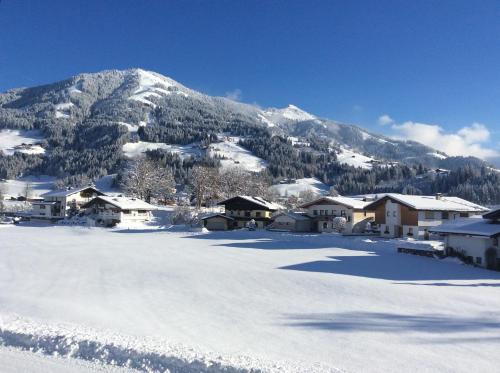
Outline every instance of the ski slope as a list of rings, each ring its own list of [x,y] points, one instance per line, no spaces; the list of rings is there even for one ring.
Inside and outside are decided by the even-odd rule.
[[[164,230],[112,230],[69,227],[21,226],[0,226],[0,343],[12,348],[23,346],[45,354],[55,350],[60,356],[127,364],[133,368],[139,361],[145,367],[187,372],[247,372],[252,368],[270,372],[477,372],[496,371],[500,361],[500,314],[500,273],[440,260],[395,253],[398,241],[331,235],[299,235],[257,231],[194,233]]]
[[[238,144],[239,138],[237,137],[227,137],[224,141],[211,144],[208,149],[208,154],[212,157],[223,157],[220,160],[222,168],[239,167],[248,171],[257,172],[261,171],[267,167],[267,162],[260,158],[254,155],[248,150]]]
[[[317,179],[315,178],[304,178],[300,179],[297,179],[295,183],[285,184],[278,184],[270,186],[271,190],[276,191],[279,196],[282,197],[294,196],[298,197],[302,192],[309,191],[319,195],[327,193],[329,189],[329,187]]]

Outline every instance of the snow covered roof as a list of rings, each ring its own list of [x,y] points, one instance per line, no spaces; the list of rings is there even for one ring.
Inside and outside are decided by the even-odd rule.
[[[440,233],[449,233],[454,234],[473,235],[490,237],[500,235],[500,224],[487,221],[483,219],[464,219],[458,223],[448,224],[444,224],[430,229],[431,232]]]
[[[234,197],[233,197],[223,201],[219,202],[218,205],[224,205],[228,202],[234,199],[239,198],[243,199],[263,207],[270,210],[278,210],[282,207],[277,204],[268,201],[261,197],[248,196],[244,195],[239,195]]]
[[[122,197],[104,196],[100,196],[88,203],[90,204],[96,200],[100,200],[110,204],[119,208],[123,210],[156,210],[156,207],[139,199],[134,198]]]
[[[338,196],[334,197],[330,196],[325,196],[327,197],[322,197],[308,203],[306,203],[300,206],[302,208],[306,208],[318,204],[325,204],[323,203],[332,204],[339,204],[349,208],[356,209],[363,209],[370,203],[362,200],[363,199],[358,199],[350,197]]]
[[[72,195],[80,192],[87,189],[93,189],[96,193],[100,194],[104,194],[94,187],[90,186],[84,186],[84,187],[72,189],[61,189],[52,191],[41,195],[43,197],[64,197]]]
[[[487,208],[457,197],[442,196],[438,198],[434,196],[406,195],[393,193],[389,193],[367,205],[366,208],[370,208],[374,207],[384,200],[388,198],[414,209],[419,210],[449,211],[466,212],[485,212],[489,210]]]

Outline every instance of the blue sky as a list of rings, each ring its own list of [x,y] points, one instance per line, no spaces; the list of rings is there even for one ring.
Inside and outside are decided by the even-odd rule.
[[[447,0],[433,1],[274,1],[226,0],[184,1],[136,0],[76,1],[0,0],[0,92],[15,87],[43,84],[66,78],[77,73],[116,68],[141,67],[167,75],[191,88],[213,95],[240,92],[238,99],[263,106],[281,107],[291,103],[317,115],[363,126],[373,131],[420,140],[435,146],[452,142],[443,149],[449,152],[471,151],[481,155],[484,149],[495,152],[500,146],[500,2]]]

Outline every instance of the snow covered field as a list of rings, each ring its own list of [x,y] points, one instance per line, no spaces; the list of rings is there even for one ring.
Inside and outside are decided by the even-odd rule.
[[[295,183],[287,184],[280,184],[272,185],[270,188],[278,193],[281,197],[292,196],[299,196],[301,192],[310,191],[318,195],[327,193],[329,189],[327,185],[315,178],[304,178],[300,179],[297,179]]]
[[[0,150],[6,155],[13,155],[16,151],[19,152],[29,154],[42,154],[46,151],[40,146],[34,144],[44,139],[42,135],[38,130],[18,130],[4,129],[0,131]],[[27,144],[23,147],[21,147],[22,144]]]
[[[0,346],[0,361],[16,366],[27,352],[15,352],[21,347],[38,351],[42,364],[50,364],[54,358],[41,358],[41,353],[92,359],[131,367],[168,368],[173,372],[244,372],[251,368],[283,372],[492,372],[500,365],[500,328],[500,274],[447,261],[395,253],[395,248],[401,243],[372,238],[238,231],[200,234],[169,230],[111,230],[67,227],[2,226],[0,230]],[[65,371],[80,372],[83,365]]]
[[[338,162],[349,165],[355,167],[359,167],[365,169],[371,169],[372,167],[371,161],[373,161],[373,158],[365,156],[359,153],[353,151],[349,149],[342,147],[342,152],[337,155]]]
[[[10,196],[16,197],[24,195],[25,189],[27,184],[31,185],[32,193],[32,197],[38,197],[43,194],[48,192],[54,188],[55,177],[42,175],[43,176],[30,176],[23,177],[15,180],[7,180],[4,182],[0,182],[0,186],[4,187],[4,193]]]
[[[230,137],[230,138],[222,142],[211,144],[208,150],[208,154],[213,157],[217,156],[226,158],[221,160],[221,166],[226,168],[229,167],[240,167],[245,170],[255,172],[260,171],[267,167],[267,163],[262,159],[254,155],[248,150],[238,144],[239,138],[237,137]]]

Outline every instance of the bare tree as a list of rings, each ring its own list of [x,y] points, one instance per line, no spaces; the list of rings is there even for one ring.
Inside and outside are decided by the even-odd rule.
[[[310,189],[308,189],[301,191],[299,194],[299,199],[300,199],[302,203],[306,203],[311,202],[318,198],[318,194],[314,192],[314,191]]]
[[[196,166],[192,168],[191,182],[190,187],[193,195],[196,201],[196,207],[199,208],[204,204],[208,204],[212,201],[219,199],[223,197],[221,186],[225,183],[221,182],[219,173],[217,169],[203,166]]]
[[[175,182],[172,174],[170,170],[162,167],[158,164],[143,157],[141,157],[130,163],[129,167],[123,178],[122,185],[123,189],[129,194],[133,196],[144,200],[149,203],[152,198],[170,198],[175,192]]]
[[[31,183],[27,181],[23,189],[23,196],[25,200],[25,203],[27,203],[28,199],[32,197],[33,191],[33,187]]]
[[[5,210],[4,198],[5,193],[5,189],[6,189],[4,184],[2,183],[0,183],[0,213],[3,213]]]

